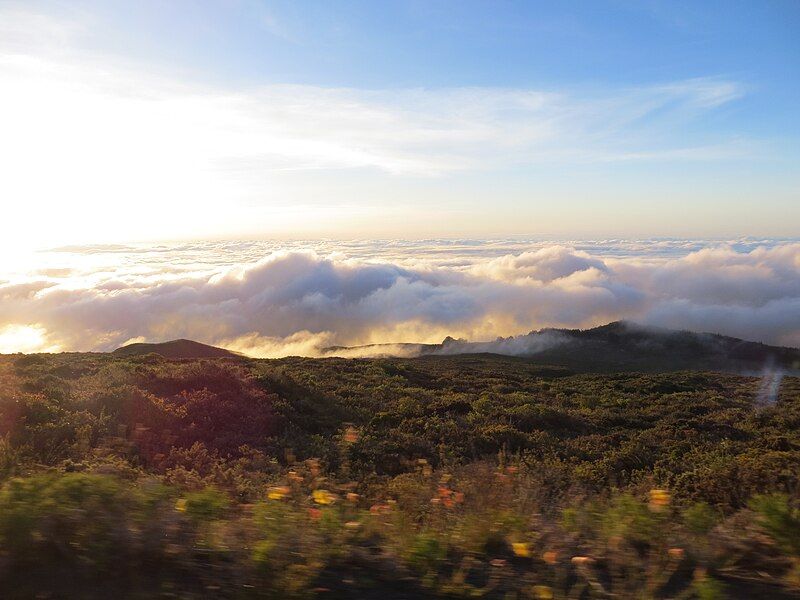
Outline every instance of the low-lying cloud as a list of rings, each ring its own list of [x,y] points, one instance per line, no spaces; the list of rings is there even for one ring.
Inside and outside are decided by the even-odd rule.
[[[96,258],[104,249],[76,249],[51,255],[53,262],[26,273],[0,279],[0,350],[109,350],[133,339],[155,341],[184,337],[223,346],[254,356],[315,355],[326,346],[397,342],[439,342],[447,335],[481,341],[547,327],[588,327],[623,318],[666,327],[715,332],[773,344],[800,346],[800,243],[776,243],[743,247],[726,244],[707,245],[699,249],[645,252],[611,252],[608,244],[514,244],[506,254],[496,243],[426,243],[395,245],[390,253],[386,244],[336,245],[275,250],[263,245],[192,245],[141,249],[106,249],[114,257],[106,264]],[[78,269],[74,265],[89,256],[93,261]]]

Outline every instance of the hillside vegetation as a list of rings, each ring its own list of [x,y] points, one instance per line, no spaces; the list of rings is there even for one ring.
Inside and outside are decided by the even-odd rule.
[[[636,371],[659,372],[678,370],[709,370],[729,372],[756,372],[769,365],[800,375],[800,349],[775,346],[715,334],[675,330],[645,326],[625,321],[618,321],[589,329],[544,329],[524,335],[501,338],[487,342],[471,342],[448,337],[440,344],[375,344],[367,346],[345,347],[340,346],[323,349],[325,355],[348,357],[365,356],[422,356],[426,355],[449,356],[465,354],[487,353],[525,357],[540,364],[558,365],[582,372]]]
[[[170,360],[156,354],[0,355],[0,593],[3,597],[150,598],[697,598],[800,597],[800,378],[784,377],[774,401],[764,402],[758,377],[697,371],[581,373],[520,358],[491,355],[429,356],[413,359],[305,359],[255,360],[235,358]]]

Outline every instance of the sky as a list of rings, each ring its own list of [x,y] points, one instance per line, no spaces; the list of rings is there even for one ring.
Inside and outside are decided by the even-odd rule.
[[[772,344],[800,346],[800,5],[796,0],[750,1],[593,0],[585,2],[485,1],[96,1],[0,0],[0,351],[110,350],[124,343],[188,337],[257,356],[318,355],[324,346],[395,342],[438,342],[447,335],[482,341],[548,327],[590,327],[623,318],[655,326],[719,333]]]
[[[742,2],[673,2],[617,0],[582,2],[369,2],[261,2],[241,0],[152,2],[0,0],[0,198],[6,225],[0,245],[6,263],[19,248],[50,248],[70,244],[212,239],[346,239],[526,236],[577,237],[793,237],[800,234],[800,6],[796,1]]]

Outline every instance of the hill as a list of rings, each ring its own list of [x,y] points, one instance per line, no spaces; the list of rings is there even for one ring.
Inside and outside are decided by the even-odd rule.
[[[645,371],[656,372],[683,370],[710,370],[728,372],[758,373],[766,369],[778,369],[800,374],[800,349],[777,347],[721,335],[642,326],[631,322],[618,321],[587,330],[571,329],[543,329],[524,335],[498,339],[488,342],[472,342],[447,338],[440,344],[390,344],[343,348],[330,348],[323,350],[326,355],[346,356],[410,356],[476,354],[487,353],[524,357],[538,364],[563,366],[577,372]]]
[[[234,352],[221,348],[186,339],[179,339],[160,343],[135,343],[123,346],[115,350],[111,353],[121,357],[138,356],[153,353],[165,358],[176,359],[220,358],[241,356]]]

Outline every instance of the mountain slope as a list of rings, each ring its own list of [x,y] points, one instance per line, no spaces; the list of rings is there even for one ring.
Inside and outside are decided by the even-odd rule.
[[[544,330],[523,337],[534,338],[544,335],[554,335],[557,342],[535,353],[537,359],[557,364],[589,370],[604,370],[616,366],[651,371],[689,369],[702,369],[726,371],[760,371],[764,369],[782,369],[796,371],[800,368],[800,350],[763,344],[715,334],[646,327],[626,322],[616,322],[588,330]]]
[[[366,346],[351,348],[331,348],[324,351],[327,355],[348,356],[367,355],[428,356],[488,353],[522,357],[538,363],[564,366],[580,372],[630,370],[656,371],[689,369],[746,372],[759,372],[765,369],[780,369],[795,372],[800,371],[800,349],[777,347],[715,334],[673,330],[642,326],[634,323],[619,321],[587,330],[569,329],[544,329],[519,336],[497,339],[490,342],[472,342],[447,338],[440,344],[393,344]]]

